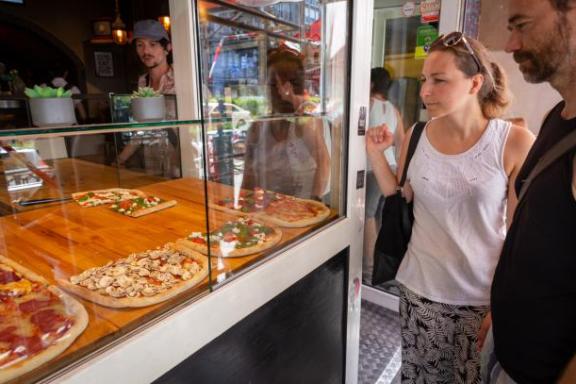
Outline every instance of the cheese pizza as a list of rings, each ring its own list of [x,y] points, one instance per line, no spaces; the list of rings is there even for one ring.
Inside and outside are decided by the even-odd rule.
[[[0,256],[0,382],[5,382],[30,371],[56,357],[72,344],[75,339],[83,332],[88,322],[88,316],[83,306],[74,299],[56,287],[50,284],[43,278],[5,257]]]
[[[312,200],[298,198],[275,192],[265,190],[261,188],[256,188],[252,191],[241,191],[237,199],[230,197],[218,200],[215,204],[211,204],[210,207],[230,213],[241,213],[254,215],[277,225],[284,227],[304,227],[319,223],[326,219],[330,214],[330,209],[320,202]]]
[[[159,303],[175,296],[193,287],[206,278],[208,274],[208,259],[203,255],[175,244],[170,243],[160,248],[132,254],[127,257],[110,262],[106,265],[88,269],[77,275],[73,276],[68,280],[61,279],[57,282],[65,289],[85,299],[104,306],[116,308],[135,307],[143,307]]]

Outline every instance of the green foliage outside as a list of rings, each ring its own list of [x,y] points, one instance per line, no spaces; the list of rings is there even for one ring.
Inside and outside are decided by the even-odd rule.
[[[266,114],[267,106],[267,102],[265,98],[261,96],[243,96],[241,97],[233,98],[231,103],[249,111],[253,117],[264,115]]]

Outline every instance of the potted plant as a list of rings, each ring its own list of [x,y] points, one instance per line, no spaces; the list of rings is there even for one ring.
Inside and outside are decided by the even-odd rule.
[[[50,126],[76,124],[76,119],[74,111],[74,105],[71,91],[63,88],[53,88],[46,86],[39,86],[37,85],[32,88],[26,88],[25,93],[29,98],[32,121],[35,126]]]
[[[132,116],[134,120],[139,122],[154,121],[160,121],[165,118],[166,110],[164,96],[150,87],[140,87],[138,90],[133,92],[132,96]]]

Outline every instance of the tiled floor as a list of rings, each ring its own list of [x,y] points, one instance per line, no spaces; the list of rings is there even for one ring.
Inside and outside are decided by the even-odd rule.
[[[400,383],[399,379],[400,359],[400,334],[398,314],[394,312],[374,304],[366,301],[362,301],[360,339],[359,384],[381,384]]]

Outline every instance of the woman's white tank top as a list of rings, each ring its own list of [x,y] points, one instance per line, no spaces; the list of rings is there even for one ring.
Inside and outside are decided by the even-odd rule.
[[[493,119],[477,143],[464,153],[453,155],[442,154],[431,145],[424,131],[409,167],[407,177],[414,191],[414,212],[415,218],[411,240],[406,254],[397,274],[397,280],[416,293],[436,302],[457,305],[489,305],[490,286],[506,233],[506,210],[508,178],[503,165],[504,148],[510,129],[510,123],[499,119]]]

